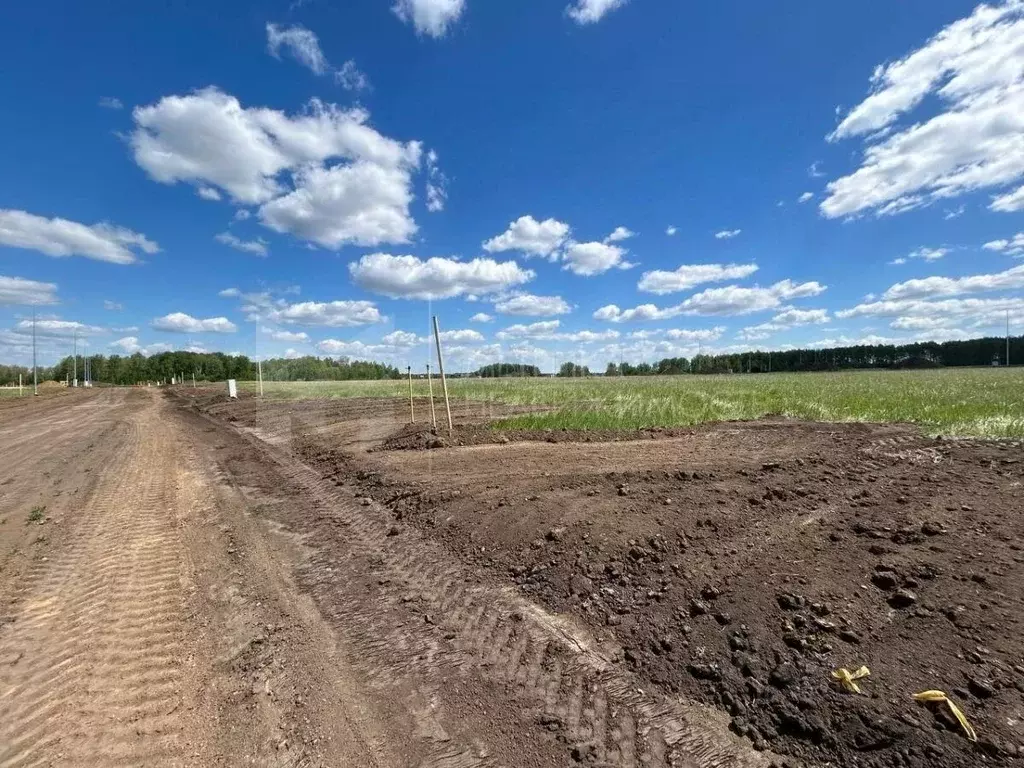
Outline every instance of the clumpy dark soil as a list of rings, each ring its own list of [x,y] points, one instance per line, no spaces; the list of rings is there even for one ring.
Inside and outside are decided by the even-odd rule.
[[[392,509],[396,518],[428,532],[465,560],[556,610],[575,615],[623,649],[617,662],[635,671],[639,683],[719,706],[732,716],[732,728],[758,745],[791,756],[794,765],[956,767],[1015,764],[1024,756],[1024,453],[1020,443],[931,439],[903,426],[814,424],[779,421],[705,426],[615,442],[528,442],[477,441],[467,429],[466,446],[444,442],[434,450],[375,450],[381,447],[412,448],[424,431],[393,422],[391,433],[357,448],[339,438],[345,427],[321,428],[312,406],[304,406],[304,427],[289,434],[295,452],[324,475],[359,489]],[[945,707],[915,703],[914,692],[943,689],[964,711],[980,738],[971,744]],[[239,405],[231,415],[256,429],[279,423],[282,404]],[[830,674],[839,666],[854,671],[863,664],[872,670],[859,695],[844,692]],[[346,418],[332,405],[331,422],[342,426]]]

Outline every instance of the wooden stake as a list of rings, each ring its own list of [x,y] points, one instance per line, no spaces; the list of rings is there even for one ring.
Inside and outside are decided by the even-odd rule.
[[[440,334],[437,316],[433,316],[433,321],[435,340],[437,351],[439,368],[442,384],[449,428],[449,433],[453,433],[453,423],[450,409],[450,405],[443,363],[443,358],[441,344],[439,334]]]
[[[426,366],[427,370],[428,387],[430,403],[431,417],[432,428],[436,431],[436,419],[432,386],[432,381],[429,361]]]
[[[410,405],[411,423],[415,423],[415,416],[413,394],[413,382],[411,370],[411,366],[408,366],[409,395],[410,401]]]

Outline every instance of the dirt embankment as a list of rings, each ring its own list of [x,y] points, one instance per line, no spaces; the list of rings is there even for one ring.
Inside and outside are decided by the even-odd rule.
[[[1024,456],[1019,442],[933,440],[902,426],[840,425],[774,422],[709,426],[654,439],[593,443],[513,442],[444,447],[439,450],[375,451],[393,435],[392,446],[410,448],[400,412],[369,418],[363,402],[356,418],[347,418],[345,403],[246,403],[206,406],[294,452],[328,480],[350,485],[388,506],[399,525],[412,525],[496,581],[515,584],[520,593],[585,620],[595,634],[622,649],[614,663],[664,692],[715,705],[729,714],[732,729],[753,744],[817,764],[873,766],[1006,765],[1024,755],[1024,588]],[[974,744],[944,706],[914,703],[914,692],[943,689],[964,711],[980,737]],[[831,672],[870,666],[861,696],[842,691]]]

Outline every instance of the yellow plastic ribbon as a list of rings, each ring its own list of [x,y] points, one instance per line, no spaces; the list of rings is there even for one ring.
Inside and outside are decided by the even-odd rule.
[[[923,702],[930,702],[943,703],[947,704],[951,712],[960,724],[964,731],[969,741],[976,742],[977,738],[976,732],[957,705],[952,702],[943,691],[935,690],[928,690],[912,696],[916,701]]]
[[[846,668],[840,668],[832,672],[832,677],[839,681],[842,686],[848,691],[853,693],[860,694],[861,690],[855,681],[870,676],[870,670],[867,666],[862,666],[852,673]]]

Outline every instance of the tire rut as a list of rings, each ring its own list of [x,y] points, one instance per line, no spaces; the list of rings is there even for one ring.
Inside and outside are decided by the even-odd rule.
[[[22,594],[11,630],[0,638],[0,766],[67,765],[183,765],[183,745],[174,711],[180,706],[184,626],[180,544],[174,510],[173,457],[153,402],[129,420],[116,453],[79,511],[70,544],[42,566]]]
[[[475,584],[475,575],[415,529],[405,527],[394,536],[394,519],[386,509],[366,499],[359,500],[292,456],[287,448],[269,444],[237,429],[238,436],[273,461],[285,477],[298,487],[316,512],[314,525],[328,528],[325,535],[342,540],[353,553],[374,565],[379,591],[376,601],[354,593],[346,598],[344,592],[359,587],[358,566],[338,561],[323,551],[315,555],[306,570],[315,595],[324,596],[325,612],[367,654],[363,664],[368,675],[380,674],[382,686],[388,684],[387,670],[398,666],[411,675],[431,667],[442,676],[476,674],[512,693],[521,713],[558,732],[579,760],[624,768],[743,768],[769,765],[773,755],[755,752],[727,731],[727,719],[705,707],[648,693],[581,629],[526,600],[511,589]],[[427,624],[438,627],[446,642],[438,642],[436,633],[417,632],[392,620],[395,611],[412,602]],[[493,766],[488,758],[467,756],[466,766]],[[463,765],[437,758],[424,766]]]

